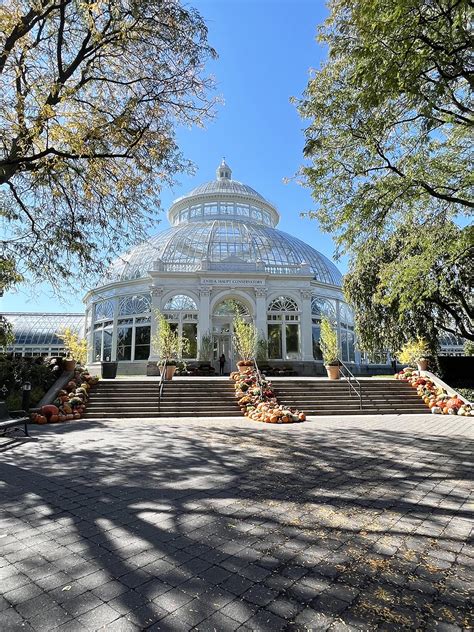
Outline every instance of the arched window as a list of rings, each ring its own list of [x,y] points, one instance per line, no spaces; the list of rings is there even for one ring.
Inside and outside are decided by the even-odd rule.
[[[150,314],[151,310],[151,298],[150,294],[134,294],[119,297],[118,306],[118,314],[116,340],[116,359],[119,361],[143,361],[148,359],[150,352],[151,318]]]
[[[119,310],[118,312],[119,316],[139,314],[150,312],[151,306],[151,298],[149,294],[147,295],[132,295],[120,297],[119,304]]]
[[[337,321],[336,314],[336,306],[334,301],[323,297],[313,296],[311,301],[312,313],[312,334],[313,354],[314,360],[322,360],[322,355],[320,347],[320,331],[321,319],[324,317],[328,318],[335,326]]]
[[[284,296],[279,296],[272,300],[268,307],[267,319],[268,343],[268,354],[270,359],[298,359],[300,351],[300,316],[297,303],[292,298]]]
[[[244,316],[250,316],[250,312],[247,306],[241,302],[235,299],[225,299],[217,304],[214,310],[214,316],[233,316],[237,315]]]
[[[164,307],[165,311],[171,311],[179,310],[177,311],[188,310],[197,310],[197,306],[194,300],[190,297],[186,295],[176,295],[169,299],[166,303]]]
[[[183,354],[183,358],[188,359],[195,359],[197,356],[197,333],[198,311],[196,302],[189,296],[182,294],[178,294],[168,299],[164,306],[163,311],[164,315],[169,322],[172,329],[178,332],[178,335],[189,340],[189,347]]]

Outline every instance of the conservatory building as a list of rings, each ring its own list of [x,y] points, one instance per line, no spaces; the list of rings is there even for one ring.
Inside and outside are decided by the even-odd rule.
[[[232,343],[232,321],[236,310],[255,323],[261,338],[267,342],[268,360],[273,363],[290,364],[301,374],[323,373],[319,343],[320,321],[324,314],[331,319],[338,331],[341,359],[349,364],[360,360],[355,351],[352,313],[343,300],[341,274],[331,261],[308,244],[276,228],[280,217],[276,208],[254,189],[233,179],[230,167],[223,160],[217,170],[216,179],[199,186],[173,203],[167,214],[171,227],[119,257],[112,265],[99,286],[86,294],[86,329],[90,350],[89,366],[98,370],[102,360],[118,360],[118,374],[154,374],[158,358],[150,342],[156,329],[155,313],[158,309],[189,342],[184,360],[199,360],[202,340],[212,343],[212,361],[216,363],[223,352],[232,371],[236,360]]]

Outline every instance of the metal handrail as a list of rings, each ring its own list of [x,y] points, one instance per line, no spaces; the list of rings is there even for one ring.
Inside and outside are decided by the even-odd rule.
[[[352,390],[359,397],[360,410],[364,409],[363,408],[362,397],[362,386],[360,382],[353,374],[347,366],[338,358],[338,363],[340,367],[341,377],[347,381],[349,388],[349,393],[352,398]],[[357,386],[357,387],[353,385],[353,381]],[[346,373],[345,375],[344,370]]]
[[[163,392],[165,383],[166,370],[167,366],[167,360],[165,360],[163,365],[162,368],[159,385],[158,400],[158,413],[160,413],[161,409],[161,401],[163,396]]]

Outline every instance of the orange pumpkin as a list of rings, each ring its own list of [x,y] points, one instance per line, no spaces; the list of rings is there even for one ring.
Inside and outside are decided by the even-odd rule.
[[[306,420],[306,415],[303,413],[299,413],[298,416],[299,420],[304,421]]]
[[[36,419],[35,420],[37,424],[46,424],[47,422],[47,420],[45,416],[43,415],[38,415],[40,414],[36,415]]]
[[[49,418],[49,422],[51,423],[55,423],[59,421],[59,416],[57,415],[51,415]]]
[[[455,409],[459,408],[463,405],[463,401],[459,399],[456,397],[449,399],[446,403],[446,407]]]

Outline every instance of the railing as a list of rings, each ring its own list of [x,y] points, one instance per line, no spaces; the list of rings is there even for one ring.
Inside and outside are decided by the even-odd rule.
[[[353,396],[353,392],[359,398],[360,410],[364,409],[363,408],[362,397],[362,386],[360,382],[353,374],[347,366],[339,359],[338,361],[340,369],[341,377],[347,381],[349,388],[349,392],[351,397]]]
[[[167,365],[167,361],[165,360],[163,365],[162,365],[159,385],[158,400],[158,413],[160,413],[161,407],[161,403],[163,395]]]

